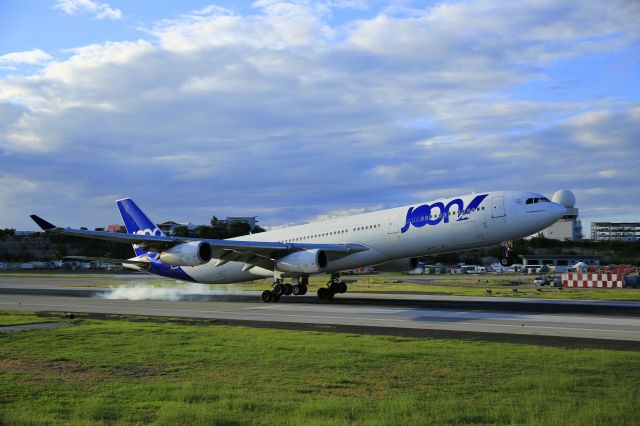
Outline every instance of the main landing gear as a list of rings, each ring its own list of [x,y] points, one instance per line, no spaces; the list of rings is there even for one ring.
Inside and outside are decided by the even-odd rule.
[[[504,267],[508,267],[513,265],[513,261],[510,257],[510,253],[513,249],[513,242],[511,241],[505,241],[500,243],[504,250],[504,254],[500,261],[501,265]]]
[[[264,303],[278,302],[281,296],[296,295],[303,295],[307,293],[308,289],[308,277],[294,277],[291,284],[285,284],[282,278],[275,279],[271,290],[264,290],[261,297]],[[318,289],[317,293],[319,300],[331,300],[337,294],[347,292],[347,285],[345,281],[340,281],[340,273],[332,273],[326,287],[322,287]]]
[[[264,290],[261,296],[264,303],[278,302],[281,296],[296,295],[303,295],[307,293],[308,289],[308,277],[294,277],[291,284],[285,284],[282,278],[275,279],[272,286],[272,290]]]
[[[347,290],[347,286],[345,281],[340,281],[340,273],[332,273],[329,281],[326,287],[322,287],[318,289],[317,293],[319,300],[329,300],[333,299],[334,295],[340,293],[345,293]]]

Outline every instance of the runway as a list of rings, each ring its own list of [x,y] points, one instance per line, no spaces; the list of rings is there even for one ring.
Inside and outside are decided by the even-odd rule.
[[[181,301],[102,299],[111,292],[107,289],[67,287],[57,279],[21,278],[18,284],[15,278],[0,277],[0,310],[60,311],[212,319],[225,322],[291,328],[320,329],[324,326],[354,332],[445,337],[473,337],[477,339],[526,342],[583,342],[587,346],[598,346],[595,342],[607,342],[640,349],[640,302],[571,301],[485,297],[475,298],[425,295],[352,293],[337,295],[333,301],[320,301],[313,295],[283,297],[279,303],[265,304],[259,300],[259,291],[203,294],[184,294]],[[62,279],[66,284],[74,280]],[[110,283],[115,279],[101,279]]]

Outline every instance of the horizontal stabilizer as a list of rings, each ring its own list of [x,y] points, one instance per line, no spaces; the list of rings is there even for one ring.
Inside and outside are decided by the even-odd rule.
[[[120,259],[97,257],[75,256],[64,256],[63,260],[75,261],[96,262],[103,262],[115,264],[133,264],[139,266],[148,266],[150,262],[148,258],[145,260],[140,260],[136,258],[130,259]]]

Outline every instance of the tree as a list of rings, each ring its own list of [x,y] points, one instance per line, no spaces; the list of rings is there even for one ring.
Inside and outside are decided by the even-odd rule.
[[[15,235],[15,229],[11,228],[8,228],[4,229],[0,229],[0,238],[4,239],[5,238],[10,237],[14,237]]]
[[[248,223],[244,222],[233,222],[227,225],[227,231],[230,237],[236,237],[250,234],[251,227]]]
[[[175,226],[172,232],[172,235],[180,236],[185,237],[190,237],[190,231],[188,227],[184,225],[178,225],[180,226]]]
[[[257,225],[251,231],[253,234],[265,232],[267,231],[261,227]]]

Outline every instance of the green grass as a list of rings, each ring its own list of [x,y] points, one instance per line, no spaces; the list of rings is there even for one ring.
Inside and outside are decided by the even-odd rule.
[[[298,424],[321,425],[356,424],[386,425],[409,424],[536,424],[563,425],[636,424],[640,414],[640,352],[554,348],[528,345],[469,342],[249,328],[236,326],[204,326],[163,323],[116,321],[91,321],[79,319],[73,327],[43,331],[30,331],[0,335],[0,424],[121,424],[150,423],[164,425],[195,424]]]
[[[50,322],[56,321],[56,319],[49,317],[44,317],[32,312],[20,311],[0,311],[0,326],[18,325],[27,324]]]

